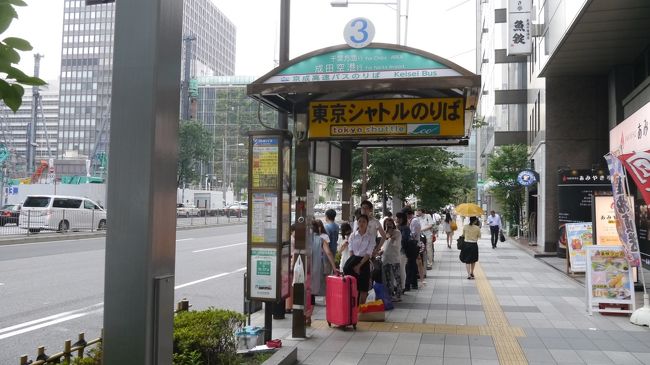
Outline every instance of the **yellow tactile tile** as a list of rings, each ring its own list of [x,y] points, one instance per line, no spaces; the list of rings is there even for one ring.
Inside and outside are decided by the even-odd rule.
[[[471,335],[491,336],[495,344],[495,348],[500,365],[524,365],[528,363],[524,353],[516,337],[526,337],[523,328],[510,326],[507,318],[494,292],[479,263],[475,267],[476,284],[488,325],[478,326],[439,324],[427,324],[403,322],[358,322],[357,331],[363,331],[412,333],[425,333]],[[312,322],[312,328],[327,328],[327,321],[317,320]]]

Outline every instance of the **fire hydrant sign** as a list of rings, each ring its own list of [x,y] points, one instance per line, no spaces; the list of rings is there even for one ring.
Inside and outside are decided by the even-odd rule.
[[[633,313],[635,304],[632,271],[621,246],[589,246],[584,248],[587,253],[587,280],[586,285],[589,313],[598,312]]]

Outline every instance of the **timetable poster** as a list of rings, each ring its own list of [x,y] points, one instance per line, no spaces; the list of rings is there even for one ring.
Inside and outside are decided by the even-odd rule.
[[[252,155],[252,189],[278,189],[279,139],[276,137],[257,137],[253,138]]]

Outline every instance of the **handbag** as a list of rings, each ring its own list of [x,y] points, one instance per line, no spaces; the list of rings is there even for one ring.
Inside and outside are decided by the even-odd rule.
[[[450,227],[452,231],[454,231],[458,229],[457,224],[456,222],[452,220],[450,224]]]
[[[502,230],[500,230],[499,233],[499,241],[501,242],[505,242],[506,240],[506,239],[504,235]]]
[[[457,249],[461,251],[465,243],[464,238],[464,236],[460,236],[457,240]]]

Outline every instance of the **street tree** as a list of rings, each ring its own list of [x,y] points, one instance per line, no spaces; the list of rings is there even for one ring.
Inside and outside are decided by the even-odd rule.
[[[29,42],[21,38],[13,37],[8,37],[0,41],[0,74],[4,74],[5,78],[0,80],[0,98],[12,111],[16,112],[22,104],[22,100],[24,93],[24,86],[41,86],[46,84],[44,81],[36,77],[29,76],[15,66],[19,63],[21,59],[19,51],[27,52],[32,50],[33,48]],[[0,0],[0,34],[3,34],[9,27],[14,19],[18,17],[15,7],[28,5],[22,0]]]
[[[527,149],[526,145],[504,145],[490,155],[489,160],[487,173],[489,178],[493,181],[494,185],[489,189],[503,209],[502,214],[504,221],[514,224],[519,224],[521,217],[521,210],[523,206],[525,189],[517,183],[517,174],[527,167],[528,160]]]
[[[367,187],[368,193],[388,198],[388,192],[394,192],[398,195],[394,197],[403,200],[414,194],[418,199],[420,208],[437,209],[446,204],[457,200],[471,188],[473,183],[467,177],[471,172],[463,167],[454,160],[459,156],[440,147],[420,147],[418,148],[381,148],[368,150],[368,180]],[[355,195],[360,193],[361,166],[362,160],[361,151],[355,151],[353,158],[353,178]]]
[[[182,187],[182,183],[190,183],[199,182],[201,178],[200,173],[196,170],[200,161],[207,161],[212,155],[214,145],[211,136],[201,123],[194,121],[181,121],[179,128],[179,153],[177,179],[177,186]]]

